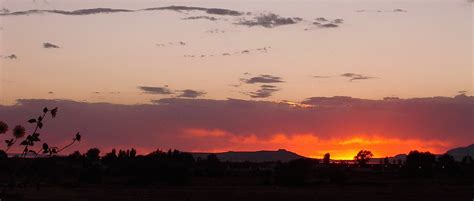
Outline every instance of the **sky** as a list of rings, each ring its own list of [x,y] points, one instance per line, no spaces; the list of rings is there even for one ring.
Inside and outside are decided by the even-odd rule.
[[[0,119],[12,127],[37,114],[44,107],[59,107],[59,118],[49,121],[43,137],[56,144],[67,144],[70,137],[65,133],[82,132],[85,140],[73,149],[85,150],[94,146],[104,149],[136,147],[142,154],[157,149],[175,148],[186,151],[273,150],[283,148],[308,157],[320,157],[328,151],[336,158],[351,158],[361,149],[370,149],[379,157],[393,155],[417,149],[441,153],[451,148],[474,143],[472,80],[472,2],[461,0],[386,0],[284,1],[264,0],[150,1],[0,0]]]

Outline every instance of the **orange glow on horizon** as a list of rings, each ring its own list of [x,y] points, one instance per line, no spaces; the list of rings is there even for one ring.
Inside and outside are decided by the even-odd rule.
[[[198,139],[202,138],[211,139],[215,139],[227,141],[223,147],[215,147],[210,149],[202,148],[191,150],[190,151],[210,152],[243,151],[274,150],[283,149],[294,152],[300,155],[312,158],[322,158],[325,153],[331,153],[331,159],[342,160],[351,160],[361,150],[368,150],[372,152],[375,158],[388,157],[400,154],[406,154],[411,150],[428,151],[434,153],[441,153],[447,150],[452,144],[447,142],[431,140],[413,139],[402,140],[397,138],[392,138],[381,135],[364,135],[360,134],[348,135],[348,137],[340,138],[321,139],[311,133],[287,135],[283,134],[277,134],[265,139],[261,139],[254,135],[241,136],[218,130],[189,129],[186,136]]]

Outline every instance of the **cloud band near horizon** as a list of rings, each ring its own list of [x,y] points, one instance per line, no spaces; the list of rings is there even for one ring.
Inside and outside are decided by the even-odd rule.
[[[256,150],[285,148],[306,156],[319,156],[326,152],[333,153],[334,157],[345,158],[359,149],[370,149],[378,156],[393,155],[415,149],[426,150],[434,152],[443,152],[452,147],[474,143],[473,128],[474,97],[459,95],[454,98],[442,97],[403,99],[371,100],[346,97],[314,97],[308,99],[303,103],[310,107],[297,107],[287,104],[271,102],[242,100],[178,99],[173,98],[154,101],[155,104],[135,105],[124,105],[105,103],[91,103],[62,100],[22,99],[15,106],[0,105],[0,118],[12,127],[17,124],[29,126],[26,122],[29,118],[37,116],[43,107],[59,107],[57,119],[46,119],[44,129],[40,131],[44,140],[50,144],[59,146],[68,142],[73,134],[79,131],[83,134],[84,140],[78,147],[73,147],[70,151],[78,149],[82,151],[92,147],[99,147],[105,152],[114,147],[119,148],[135,147],[143,153],[159,148],[163,149],[174,148],[186,151]]]

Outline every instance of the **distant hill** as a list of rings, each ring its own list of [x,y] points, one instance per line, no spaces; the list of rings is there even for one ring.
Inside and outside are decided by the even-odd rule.
[[[282,149],[275,151],[265,151],[243,152],[236,152],[232,151],[220,153],[214,153],[221,161],[240,162],[248,161],[251,162],[259,162],[278,161],[285,162],[290,161],[295,159],[304,158],[304,157],[292,152]],[[207,158],[208,155],[213,153],[191,153],[195,159],[199,158]]]
[[[464,156],[473,156],[474,158],[474,144],[471,144],[471,145],[464,147],[460,147],[449,150],[446,153],[453,156],[457,161],[461,161]]]

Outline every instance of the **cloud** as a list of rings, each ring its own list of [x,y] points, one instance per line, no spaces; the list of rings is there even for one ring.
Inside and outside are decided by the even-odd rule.
[[[336,28],[340,26],[344,21],[343,19],[339,18],[337,18],[332,20],[322,17],[318,17],[320,18],[316,18],[314,22],[312,24],[317,26],[319,28]],[[304,30],[309,30],[312,28],[308,28]]]
[[[164,10],[172,10],[181,12],[182,11],[203,11],[207,13],[207,14],[222,15],[239,16],[243,14],[243,13],[237,11],[225,9],[217,8],[190,7],[184,6],[169,6],[167,7],[159,7],[149,8],[134,10],[123,9],[101,8],[83,9],[70,11],[60,10],[30,10],[11,12],[6,12],[0,13],[0,15],[24,15],[41,14],[48,13],[66,15],[83,15],[104,14],[114,13],[135,12],[145,11]]]
[[[174,93],[166,87],[159,87],[143,86],[139,86],[138,88],[146,93],[151,94],[161,94],[165,95],[172,94]]]
[[[286,104],[262,101],[191,99],[163,99],[155,101],[155,104],[127,105],[104,103],[91,103],[62,100],[19,100],[15,105],[0,105],[2,120],[11,125],[23,124],[27,125],[25,121],[39,112],[44,107],[59,107],[58,115],[55,119],[45,118],[45,126],[42,133],[44,141],[59,146],[74,133],[80,131],[83,135],[84,141],[68,151],[80,150],[84,151],[91,147],[98,147],[102,149],[133,147],[143,151],[149,150],[175,148],[183,150],[222,150],[237,149],[258,150],[267,148],[271,140],[282,138],[278,148],[288,148],[288,141],[303,135],[313,138],[308,146],[313,150],[308,153],[343,149],[335,143],[321,149],[323,142],[335,140],[339,142],[361,136],[370,138],[397,139],[404,143],[414,139],[422,143],[408,149],[425,149],[429,141],[437,141],[445,143],[441,149],[472,143],[474,102],[474,97],[457,96],[455,97],[435,97],[389,100],[371,100],[348,97],[314,97],[307,99],[304,103],[315,107],[293,107]],[[202,137],[189,137],[189,129],[203,131]],[[395,144],[389,147],[400,153]],[[218,136],[206,135],[217,132],[222,133]],[[297,144],[304,146],[304,140]],[[381,150],[371,150],[376,152]]]
[[[315,19],[316,21],[323,22],[327,22],[328,20],[326,18],[322,17],[319,17]]]
[[[47,43],[43,43],[43,48],[48,48],[46,49],[53,48],[60,48],[60,47],[54,44],[46,42]]]
[[[350,78],[349,81],[360,80],[374,79],[377,77],[372,77],[364,75],[352,73],[343,73],[345,74],[341,74],[340,76]]]
[[[0,58],[7,59],[17,59],[17,56],[14,54],[10,54],[12,55],[0,55]]]
[[[220,19],[215,17],[209,16],[193,16],[189,17],[181,18],[184,20],[193,20],[204,19],[212,21],[216,21]]]
[[[181,90],[181,94],[177,96],[179,97],[188,98],[196,98],[202,96],[206,94],[206,92],[193,90],[189,89],[185,89],[187,90]]]
[[[224,30],[216,29],[209,29],[211,30],[206,30],[205,33],[214,34],[221,33],[225,33],[225,31]]]
[[[408,12],[408,11],[404,9],[396,8],[397,9],[389,10],[368,10],[362,9],[354,11],[356,12],[360,12],[358,13],[367,12],[375,12],[379,13],[383,12],[387,13],[392,12]]]
[[[328,24],[322,24],[318,26],[321,28],[335,28],[339,27],[339,25],[331,23],[326,23]]]
[[[274,76],[270,75],[261,75],[259,76],[250,78],[250,79],[245,80],[245,83],[249,84],[262,83],[279,83],[284,82],[281,77]]]
[[[276,86],[270,85],[261,85],[259,90],[258,90],[254,92],[250,92],[249,95],[252,98],[266,98],[272,96],[273,93],[280,90]]]
[[[241,20],[235,24],[248,26],[250,27],[257,26],[261,26],[267,28],[272,28],[277,26],[295,24],[303,20],[302,19],[302,18],[295,17],[291,18],[288,18],[282,17],[276,14],[270,13],[266,14],[262,14],[258,16],[257,16],[250,20],[246,19],[239,19]]]
[[[197,57],[202,58],[206,57],[223,56],[243,55],[258,53],[266,53],[272,48],[269,46],[267,47],[258,48],[254,49],[247,49],[231,52],[226,52],[214,54],[202,54],[198,55],[192,54],[185,54],[184,57],[192,58]]]
[[[344,20],[339,18],[338,18],[334,20],[333,19],[333,23],[338,24],[340,24],[344,22]]]
[[[166,45],[172,46],[176,45],[183,46],[187,45],[187,43],[183,41],[178,41],[180,42],[174,42],[160,43],[156,44],[156,46],[163,47],[168,46]]]
[[[207,13],[208,14],[221,15],[238,16],[243,15],[243,13],[238,11],[226,9],[218,8],[210,8],[198,7],[178,6],[170,6],[166,7],[161,7],[151,8],[141,9],[144,10],[149,10],[147,11],[156,10],[171,10],[180,12],[185,11],[203,11]]]
[[[393,12],[408,12],[406,10],[402,9],[394,9]]]
[[[5,13],[0,13],[0,15],[24,15],[41,14],[48,13],[66,15],[86,15],[99,14],[103,14],[125,12],[135,12],[132,10],[122,9],[102,8],[93,8],[91,9],[83,9],[70,11],[60,10],[32,10],[20,11]]]
[[[316,75],[311,77],[319,79],[327,78],[331,78],[331,76],[324,76],[320,75]]]

